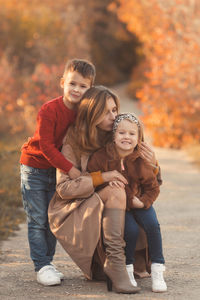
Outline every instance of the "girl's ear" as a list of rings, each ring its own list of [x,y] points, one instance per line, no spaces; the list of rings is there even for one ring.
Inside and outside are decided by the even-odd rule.
[[[64,80],[63,76],[60,80],[60,87],[63,88],[64,88]]]

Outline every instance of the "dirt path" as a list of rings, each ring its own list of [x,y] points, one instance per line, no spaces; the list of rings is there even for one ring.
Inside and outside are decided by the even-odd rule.
[[[159,160],[161,167],[164,184],[163,184],[159,198],[155,204],[155,206],[161,226],[163,238],[163,244],[167,270],[166,269],[165,276],[168,286],[168,292],[163,294],[156,294],[151,292],[151,284],[150,279],[137,280],[142,289],[139,295],[126,295],[111,293],[107,293],[105,283],[97,282],[90,282],[85,280],[81,272],[66,254],[58,244],[54,262],[65,275],[66,278],[61,286],[51,287],[43,287],[36,282],[32,264],[29,257],[29,250],[27,240],[27,233],[26,224],[22,224],[15,236],[2,243],[0,250],[0,299],[14,299],[18,300],[45,299],[74,299],[78,300],[87,299],[93,300],[112,299],[139,299],[153,300],[157,299],[162,300],[166,299],[175,300],[196,300],[200,298],[200,286],[199,282],[200,274],[200,224],[199,220],[200,210],[200,173],[191,162],[185,153],[182,151],[155,148],[156,154]],[[115,90],[121,95],[122,111],[137,111],[134,102],[130,102],[128,98],[123,96],[123,85]]]

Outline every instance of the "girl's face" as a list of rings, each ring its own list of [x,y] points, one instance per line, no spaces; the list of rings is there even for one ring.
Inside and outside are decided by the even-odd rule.
[[[117,106],[113,98],[111,97],[107,99],[106,107],[105,112],[105,113],[99,121],[97,125],[97,127],[105,131],[110,131],[112,130],[114,121],[118,113]]]
[[[136,123],[130,121],[125,119],[120,122],[117,128],[114,136],[114,140],[117,151],[119,154],[119,155],[123,157],[133,152],[138,143],[138,127]]]

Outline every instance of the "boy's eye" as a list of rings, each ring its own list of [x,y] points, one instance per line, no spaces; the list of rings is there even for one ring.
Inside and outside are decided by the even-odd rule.
[[[70,84],[74,86],[76,84],[74,82],[70,82]]]
[[[81,85],[81,88],[87,88],[86,85]]]

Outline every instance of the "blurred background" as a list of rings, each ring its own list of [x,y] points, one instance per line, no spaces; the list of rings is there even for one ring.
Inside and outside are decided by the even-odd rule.
[[[4,239],[16,229],[18,224],[24,220],[24,214],[21,205],[19,166],[20,147],[29,135],[31,136],[35,127],[35,118],[38,110],[44,102],[62,94],[59,84],[66,63],[69,58],[87,58],[95,64],[97,71],[96,84],[102,84],[110,87],[126,83],[127,93],[133,101],[137,101],[142,113],[142,119],[146,127],[151,133],[152,141],[154,146],[186,149],[196,163],[200,165],[200,0],[94,0],[42,0],[0,0],[0,239]]]

